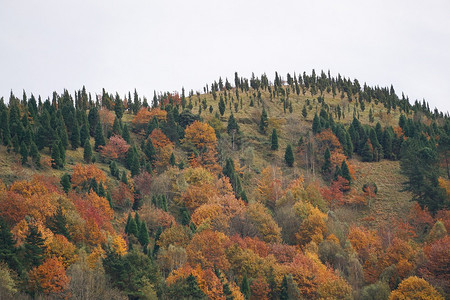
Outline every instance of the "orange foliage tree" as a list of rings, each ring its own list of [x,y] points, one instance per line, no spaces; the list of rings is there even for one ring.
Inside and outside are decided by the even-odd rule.
[[[193,237],[186,249],[188,256],[188,260],[192,265],[200,264],[204,268],[212,268],[216,267],[222,270],[227,270],[230,268],[230,264],[227,259],[225,252],[225,245],[229,242],[229,238],[222,233],[209,230],[204,230]]]
[[[28,274],[29,279],[28,284],[29,290],[34,293],[42,291],[45,295],[54,294],[61,296],[67,288],[70,280],[66,275],[63,263],[59,260],[55,258],[50,258],[45,260],[43,264],[30,270]]]
[[[272,166],[267,166],[269,167],[264,168],[262,172],[260,180],[258,182],[257,187],[261,198],[261,202],[266,204],[269,208],[274,209],[277,201],[282,195],[282,182],[281,180],[282,176],[280,168]]]
[[[125,155],[130,147],[125,140],[121,137],[117,135],[112,135],[109,140],[105,146],[99,146],[101,156],[105,157],[109,159],[113,159],[124,158]]]
[[[151,115],[149,111],[146,107],[142,107],[137,113],[135,117],[133,118],[132,122],[136,131],[143,134],[147,125],[151,119]]]
[[[104,185],[107,180],[105,173],[96,166],[97,165],[92,164],[86,165],[78,164],[73,167],[73,173],[71,179],[73,189],[74,188],[81,187],[87,183],[89,183],[91,179],[95,179],[98,184],[102,181]]]
[[[399,285],[397,289],[392,292],[389,298],[391,300],[416,299],[419,300],[444,300],[444,297],[437,292],[428,282],[423,279],[419,278],[415,276],[412,276],[407,279],[403,280]]]
[[[268,211],[266,207],[260,203],[256,202],[249,205],[246,212],[246,215],[251,222],[252,222],[258,231],[258,235],[263,241],[273,243],[281,242],[281,229],[275,221],[272,216]]]
[[[260,276],[252,282],[251,287],[250,285],[251,291],[251,295],[250,299],[255,300],[269,300],[268,295],[270,291],[269,286],[267,282],[264,277]]]

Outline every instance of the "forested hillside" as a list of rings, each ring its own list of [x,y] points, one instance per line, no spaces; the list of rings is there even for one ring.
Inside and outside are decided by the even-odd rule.
[[[23,92],[21,99],[13,94],[0,101],[0,299],[281,299],[445,299],[450,297],[450,176],[449,165],[450,143],[450,121],[448,113],[432,110],[425,101],[411,103],[407,97],[397,95],[393,87],[370,87],[355,80],[314,71],[310,74],[278,75],[271,81],[267,75],[219,79],[197,91],[156,93],[148,99],[136,91],[121,95],[103,90],[101,94],[90,93],[84,87],[72,93],[66,90],[44,98]]]

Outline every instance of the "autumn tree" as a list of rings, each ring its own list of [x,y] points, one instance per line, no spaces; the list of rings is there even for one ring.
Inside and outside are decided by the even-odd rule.
[[[63,265],[61,261],[56,258],[49,258],[41,265],[32,269],[28,274],[29,279],[28,282],[28,288],[32,296],[41,292],[46,295],[54,294],[60,297],[64,297],[63,293],[67,288],[70,280],[67,276]]]
[[[423,279],[419,278],[415,276],[412,276],[407,279],[403,280],[399,285],[397,289],[392,292],[389,298],[390,300],[411,299],[426,300],[424,299],[442,300],[444,299],[428,282]]]

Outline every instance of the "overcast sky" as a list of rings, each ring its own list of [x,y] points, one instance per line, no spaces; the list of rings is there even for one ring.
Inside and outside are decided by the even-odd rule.
[[[346,0],[300,1],[231,0],[217,1],[209,0],[151,1],[81,0],[27,1],[0,0],[0,95],[8,99],[11,88],[20,98],[23,90],[46,98],[55,90],[61,93],[65,87],[72,93],[84,85],[91,93],[100,93],[103,87],[110,92],[118,91],[120,95],[136,88],[139,94],[151,98],[154,91],[180,91],[182,86],[187,90],[201,90],[206,83],[210,83],[222,76],[232,79],[235,71],[245,77],[266,72],[272,81],[276,70],[285,78],[287,73],[330,70],[333,76],[338,73],[372,85],[388,86],[392,83],[398,95],[403,91],[412,100],[425,98],[433,109],[436,105],[442,111],[450,111],[450,0],[406,1],[350,1]]]

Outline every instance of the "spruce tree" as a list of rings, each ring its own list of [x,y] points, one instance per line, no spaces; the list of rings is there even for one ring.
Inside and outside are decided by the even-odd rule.
[[[250,299],[250,287],[248,279],[246,274],[244,274],[240,287],[240,289],[246,300]]]
[[[67,220],[62,208],[61,205],[59,205],[55,214],[48,219],[47,225],[50,230],[55,234],[59,234],[63,235],[70,240],[70,236],[68,230]]]
[[[131,213],[129,213],[128,216],[127,221],[125,227],[125,234],[129,235],[127,234],[129,234],[129,227],[132,217],[131,218]]]
[[[29,224],[29,231],[26,237],[24,245],[25,251],[25,260],[27,264],[30,268],[41,265],[43,261],[44,257],[45,247],[44,240],[41,233],[38,229],[36,225]]]
[[[286,274],[283,278],[281,286],[281,289],[279,297],[280,300],[289,300],[288,285],[287,278]]]
[[[369,143],[370,143],[368,139],[367,138],[361,149],[361,153],[362,159],[364,162],[369,162],[373,161],[373,153],[372,149],[373,149]]]
[[[145,222],[142,222],[142,223],[139,229],[138,238],[139,241],[142,246],[146,246],[149,242],[149,236],[147,226]]]
[[[70,179],[70,175],[66,173],[61,177],[60,183],[64,190],[66,194],[70,191],[71,186]]]
[[[286,147],[285,154],[285,160],[286,164],[290,167],[293,167],[294,161],[294,157],[292,149],[292,147],[290,144]]]
[[[128,224],[128,230],[127,234],[129,235],[133,235],[137,237],[138,235],[138,228],[134,218],[131,218]]]
[[[306,120],[307,114],[307,112],[306,105],[304,105],[302,111],[302,115]]]
[[[84,143],[84,147],[83,156],[85,163],[91,163],[92,157],[92,149],[88,138],[87,138]]]
[[[59,143],[59,148],[61,160],[62,165],[61,166],[62,168],[65,164],[66,154],[66,149],[63,144],[61,140]]]
[[[348,166],[345,160],[343,160],[341,166],[340,171],[342,175],[343,178],[346,179],[351,185],[352,180]]]
[[[115,100],[114,110],[116,115],[119,120],[122,118],[124,112],[124,108],[123,103],[119,96],[120,95],[116,95]]]
[[[121,180],[121,182],[127,185],[128,185],[128,182],[127,175],[125,171],[125,169],[122,173]]]
[[[105,146],[106,144],[103,132],[100,121],[96,123],[98,124],[97,125],[95,131],[95,143],[94,148],[97,152],[99,150],[99,146]]]
[[[128,143],[130,143],[130,133],[128,127],[128,125],[126,124],[124,124],[122,130],[122,138]]]
[[[70,138],[72,149],[75,150],[80,146],[80,131],[77,120],[75,122],[72,130],[71,139]]]
[[[222,116],[224,115],[225,109],[226,108],[225,103],[222,96],[221,95],[220,100],[218,106],[221,117]]]
[[[122,130],[120,120],[116,117],[114,121],[112,129],[112,133],[120,136],[122,135]]]
[[[22,141],[22,143],[20,145],[20,154],[22,158],[22,164],[26,164],[28,159],[28,153],[29,155],[28,151],[27,146],[26,146],[24,141]]]
[[[259,131],[264,134],[265,134],[268,126],[268,118],[267,113],[264,107],[263,108],[261,115],[259,126]]]
[[[84,142],[88,137],[89,139],[89,135],[88,126],[85,124],[83,124],[80,129],[80,144],[81,142],[84,147]]]
[[[320,120],[317,114],[317,112],[314,116],[312,126],[312,130],[314,134],[319,133],[321,130],[321,125]]]
[[[98,196],[103,197],[107,196],[106,195],[106,193],[102,182],[100,180],[100,183],[98,187]]]
[[[17,271],[21,271],[22,267],[17,257],[17,251],[15,247],[15,241],[9,227],[8,223],[0,216],[0,261],[6,262],[11,269]]]
[[[173,151],[169,159],[169,163],[171,166],[175,166],[176,164],[176,162],[175,157]]]
[[[30,152],[29,154],[32,159],[32,160],[35,165],[35,166],[39,168],[41,166],[40,161],[40,154],[36,145],[34,141],[32,141],[31,144],[30,148]]]
[[[233,113],[231,113],[229,119],[228,118],[227,131],[228,135],[234,131],[235,131],[236,134],[238,134],[240,129],[238,124],[235,119]]]
[[[60,155],[59,142],[57,141],[56,140],[53,144],[51,153],[52,163],[52,168],[57,169],[61,168],[62,166],[61,153]]]
[[[145,144],[144,152],[150,162],[152,162],[155,160],[156,156],[156,152],[152,141],[151,138],[148,138]]]
[[[272,133],[271,140],[271,150],[278,150],[278,138],[276,129],[274,128]]]

